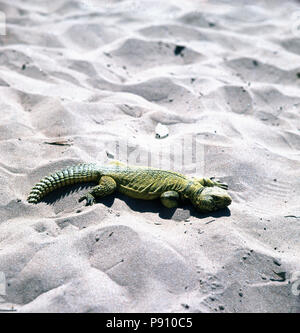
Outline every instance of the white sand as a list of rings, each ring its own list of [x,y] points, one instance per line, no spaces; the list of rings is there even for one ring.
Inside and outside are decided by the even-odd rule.
[[[6,294],[2,298],[1,309],[13,307],[22,312],[300,312],[300,299],[293,290],[300,270],[300,171],[300,116],[300,32],[295,31],[296,14],[300,9],[298,1],[191,1],[128,1],[0,0],[0,10],[6,14],[7,34],[0,37],[0,186],[0,271],[6,275]],[[179,207],[175,212],[168,212],[157,202],[146,202],[117,196],[108,198],[89,208],[76,201],[84,191],[77,188],[53,193],[38,205],[27,204],[26,198],[32,186],[42,177],[60,168],[80,161],[106,163],[109,155],[115,157],[115,142],[120,142],[120,154],[124,155],[127,140],[145,156],[150,150],[157,152],[169,145],[175,148],[175,158],[182,156],[177,143],[193,135],[205,158],[186,167],[201,166],[204,176],[216,176],[228,182],[233,200],[230,210],[212,215],[197,214],[190,206]],[[168,126],[171,134],[161,141],[154,138],[154,130],[158,122]],[[163,153],[162,167],[168,168],[168,155]],[[62,146],[47,144],[61,140],[69,145]],[[179,55],[174,54],[176,46],[185,46]]]

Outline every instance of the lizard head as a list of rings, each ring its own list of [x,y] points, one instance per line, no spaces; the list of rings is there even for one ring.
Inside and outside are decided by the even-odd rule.
[[[205,187],[198,191],[194,197],[193,196],[192,202],[196,209],[203,212],[210,212],[227,207],[231,204],[232,200],[227,191],[219,187],[213,186],[215,187]]]

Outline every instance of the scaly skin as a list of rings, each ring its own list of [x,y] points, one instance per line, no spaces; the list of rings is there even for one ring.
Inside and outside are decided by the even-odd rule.
[[[189,178],[179,173],[147,167],[129,166],[118,161],[114,161],[105,166],[99,166],[95,164],[81,164],[64,169],[44,178],[33,187],[27,199],[29,203],[36,203],[40,202],[42,198],[50,192],[61,187],[76,183],[95,181],[99,184],[78,200],[81,201],[86,200],[86,205],[92,205],[95,201],[95,197],[103,197],[112,193],[116,190],[130,197],[147,200],[151,200],[159,198],[164,206],[171,208],[177,207],[180,200],[189,199],[192,203],[199,211],[206,212],[213,211],[227,207],[231,202],[231,198],[227,192],[227,185],[213,180],[213,178]]]

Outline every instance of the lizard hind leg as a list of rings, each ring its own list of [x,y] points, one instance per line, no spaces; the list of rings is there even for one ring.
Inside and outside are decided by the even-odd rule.
[[[99,185],[96,186],[92,188],[92,190],[88,192],[83,196],[79,199],[79,202],[86,200],[86,205],[93,205],[95,202],[95,198],[98,197],[104,197],[111,194],[115,191],[117,186],[115,181],[112,177],[106,176],[102,176],[99,181]]]
[[[160,197],[161,202],[165,207],[170,208],[174,208],[178,206],[178,203],[180,199],[178,192],[174,191],[167,191],[163,193],[162,193]]]

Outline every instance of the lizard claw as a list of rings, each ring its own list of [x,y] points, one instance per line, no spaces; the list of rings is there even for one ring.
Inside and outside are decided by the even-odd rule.
[[[228,189],[228,185],[225,183],[216,182],[216,186],[217,186],[223,189],[227,190]]]
[[[81,197],[78,201],[81,202],[84,200],[86,200],[86,206],[93,205],[95,203],[95,199],[93,195],[89,193]]]

